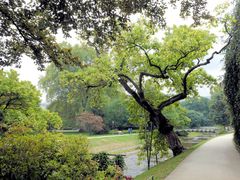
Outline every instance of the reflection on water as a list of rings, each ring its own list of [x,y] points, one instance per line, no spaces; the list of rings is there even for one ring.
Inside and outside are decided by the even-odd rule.
[[[124,171],[124,175],[129,176],[135,177],[136,176],[142,173],[147,170],[147,162],[148,161],[144,160],[139,163],[138,157],[137,155],[138,151],[135,151],[130,153],[125,157],[126,169]],[[166,156],[162,158],[158,158],[158,161],[161,162],[162,162],[172,157],[173,156],[171,151],[169,149],[169,155],[168,157]],[[152,158],[150,166],[153,167],[156,165],[156,162],[154,158]]]

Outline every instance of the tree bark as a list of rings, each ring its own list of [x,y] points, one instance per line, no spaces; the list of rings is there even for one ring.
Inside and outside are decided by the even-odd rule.
[[[166,133],[166,138],[168,142],[169,146],[169,148],[173,151],[173,155],[176,156],[182,153],[184,149],[183,145],[182,145],[180,140],[174,131],[172,129],[172,131],[167,134]]]
[[[174,156],[176,156],[182,153],[184,149],[184,148],[180,140],[176,134],[173,129],[173,127],[166,118],[163,114],[150,114],[150,120],[155,122],[157,125],[159,132],[165,136],[168,143],[169,147],[172,151]]]

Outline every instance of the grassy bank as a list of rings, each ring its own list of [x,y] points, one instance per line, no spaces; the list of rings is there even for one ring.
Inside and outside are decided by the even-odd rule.
[[[190,154],[196,149],[200,146],[206,142],[206,139],[198,144],[193,146],[178,156],[170,159],[161,163],[147,171],[139,175],[134,179],[137,180],[145,180],[149,178],[154,177],[154,179],[161,180],[167,177],[179,164],[181,162]]]

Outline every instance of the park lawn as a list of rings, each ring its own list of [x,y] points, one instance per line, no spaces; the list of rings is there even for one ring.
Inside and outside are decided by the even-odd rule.
[[[170,159],[163,162],[162,162],[156,166],[145,172],[139,175],[135,178],[133,179],[138,180],[142,180],[151,179],[152,176],[154,180],[155,179],[161,180],[166,178],[179,164],[181,162],[190,154],[196,149],[207,141],[208,140],[205,140],[201,142],[200,143],[193,146],[181,154],[175,157]]]
[[[138,137],[138,134],[133,134],[113,135],[100,135],[88,136],[87,134],[75,133],[64,133],[64,135],[71,136],[69,137],[82,135],[87,137],[89,142],[89,148],[90,152],[95,153],[99,152],[104,151],[111,153],[122,153],[136,150],[137,147],[140,143],[140,141]]]
[[[131,150],[131,151],[137,148],[137,147],[140,143],[140,141],[137,134],[127,134],[125,135],[120,135],[97,137],[98,136],[88,138],[89,140],[90,151],[94,153],[104,151],[113,153],[114,152],[122,153]]]

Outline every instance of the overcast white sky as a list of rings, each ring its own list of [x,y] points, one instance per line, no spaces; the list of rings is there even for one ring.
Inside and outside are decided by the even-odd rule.
[[[32,60],[28,57],[24,56],[21,68],[19,69],[15,69],[18,71],[20,79],[22,80],[26,80],[30,81],[36,86],[37,86],[39,78],[44,75],[44,72],[38,71],[36,66]],[[217,78],[223,75],[224,73],[223,69],[223,65],[224,63],[220,60],[223,59],[223,56],[217,56],[211,63],[205,67],[208,73],[212,75]],[[170,25],[177,24],[177,25],[189,23],[189,21],[183,21],[182,19],[178,18],[177,13],[171,10],[166,14],[168,25]],[[212,12],[216,6],[216,5],[220,4],[224,2],[228,2],[231,0],[208,0],[208,9]],[[202,97],[203,96],[210,97],[209,90],[207,87],[199,89],[199,92]],[[68,39],[67,41],[72,43],[75,44],[79,41],[75,38],[71,38],[73,39]],[[59,36],[58,41],[64,41],[63,37]],[[42,99],[45,103],[45,99],[43,95]],[[217,47],[221,46],[219,44],[215,46]]]

